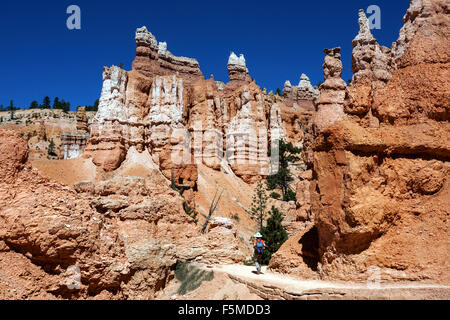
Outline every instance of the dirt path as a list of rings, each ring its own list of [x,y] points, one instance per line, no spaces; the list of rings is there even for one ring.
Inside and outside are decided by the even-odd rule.
[[[242,265],[223,265],[219,266],[214,266],[212,270],[217,273],[225,273],[231,279],[237,283],[245,284],[252,292],[265,299],[289,299],[298,300],[321,299],[450,299],[450,286],[435,285],[415,283],[395,284],[388,284],[382,283],[378,285],[371,283],[349,283],[333,282],[318,280],[301,280],[269,271],[266,267],[261,268],[263,273],[259,275],[255,273],[255,267]]]

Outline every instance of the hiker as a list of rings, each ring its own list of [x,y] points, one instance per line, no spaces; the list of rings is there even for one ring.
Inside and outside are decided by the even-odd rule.
[[[256,265],[257,273],[260,274],[261,272],[261,268],[265,246],[264,239],[263,241],[262,236],[259,232],[254,235],[254,246],[253,244],[254,249],[255,265]]]

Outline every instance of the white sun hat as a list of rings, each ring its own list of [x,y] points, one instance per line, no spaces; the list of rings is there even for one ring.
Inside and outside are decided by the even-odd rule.
[[[253,236],[256,238],[262,238],[262,235],[258,232]]]

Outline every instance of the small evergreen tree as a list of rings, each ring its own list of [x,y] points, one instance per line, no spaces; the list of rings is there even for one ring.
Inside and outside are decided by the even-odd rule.
[[[86,111],[96,111],[94,112],[98,111],[99,99],[96,99],[93,105],[91,106],[86,106]]]
[[[93,110],[91,111],[98,111],[99,99],[96,99],[93,106]]]
[[[0,104],[0,112],[3,111],[4,111],[4,107],[3,104]]]
[[[51,104],[51,101],[49,97],[47,95],[45,98],[44,96],[42,107],[44,109],[50,109],[51,107],[50,102]]]
[[[15,109],[13,100],[10,100],[10,106],[9,104],[8,109],[10,112],[10,119],[13,120],[14,120],[14,111],[16,108]]]
[[[288,202],[292,201],[296,201],[296,192],[292,191],[294,190],[288,189],[286,194],[284,195],[283,200],[283,201]]]
[[[262,228],[264,220],[265,220],[267,213],[266,214],[267,200],[268,198],[266,194],[265,189],[261,181],[257,184],[253,198],[251,208],[248,212],[251,216],[253,220],[254,219],[258,221],[260,230]]]
[[[60,102],[58,97],[55,97],[54,100],[52,108],[55,109],[60,109]]]
[[[33,100],[30,104],[29,110],[30,109],[38,109],[39,107],[39,105],[37,101],[35,100]]]
[[[48,155],[51,156],[57,156],[57,154],[55,152],[55,144],[52,138],[49,143],[48,150]]]
[[[295,192],[290,188],[290,184],[294,179],[290,171],[289,167],[289,163],[295,163],[301,159],[297,155],[301,153],[301,149],[293,146],[291,142],[287,143],[280,139],[279,144],[279,166],[278,171],[274,174],[268,177],[266,181],[268,190],[273,190],[278,187],[281,189],[283,197],[283,201],[290,201],[295,199]],[[270,150],[269,153],[270,156]]]
[[[66,102],[63,98],[59,103],[59,105],[58,109],[62,109],[66,113],[70,111],[70,102]]]
[[[63,111],[67,113],[68,112],[70,111],[70,102],[66,102],[63,107]]]
[[[272,254],[278,251],[282,244],[288,239],[288,235],[285,229],[282,225],[283,218],[278,209],[272,206],[270,216],[267,220],[266,226],[262,228],[260,232],[265,240],[266,248],[263,255],[263,264],[267,265],[271,258]]]
[[[278,89],[277,87],[276,91],[276,95],[281,96],[282,96],[282,93],[279,87]]]

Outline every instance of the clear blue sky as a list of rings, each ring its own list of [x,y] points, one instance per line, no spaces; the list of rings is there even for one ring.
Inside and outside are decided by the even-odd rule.
[[[134,32],[136,28],[145,25],[156,37],[158,41],[166,41],[172,54],[196,58],[206,78],[213,74],[216,80],[228,81],[226,64],[230,51],[244,54],[251,75],[261,87],[271,89],[282,88],[286,79],[297,85],[301,73],[307,73],[314,85],[322,80],[323,49],[341,45],[344,68],[343,80],[351,79],[351,42],[358,30],[358,9],[374,4],[381,8],[381,30],[372,30],[380,44],[390,47],[392,42],[397,40],[403,17],[409,5],[408,0],[284,1],[183,1],[145,0],[110,1],[63,0],[59,1],[2,1],[0,8],[0,51],[2,75],[0,79],[0,104],[8,105],[11,98],[17,107],[28,107],[32,99],[42,103],[42,98],[47,95],[52,99],[57,96],[71,102],[72,107],[79,105],[90,105],[100,96],[102,81],[102,67],[123,62],[125,69],[130,70],[135,54]],[[81,30],[67,30],[66,25],[67,16],[66,9],[71,3],[81,7]]]

